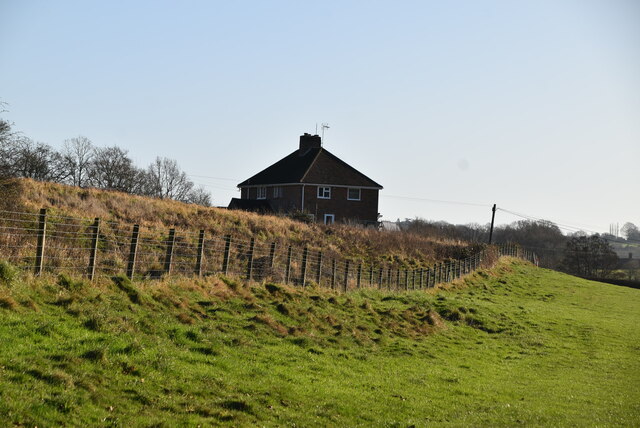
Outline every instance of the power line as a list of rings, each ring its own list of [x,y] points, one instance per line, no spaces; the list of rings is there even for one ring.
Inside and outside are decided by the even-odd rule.
[[[462,205],[490,208],[492,206],[488,204],[483,204],[470,202],[454,201],[433,199],[417,197],[400,196],[396,195],[381,194],[380,196],[386,198],[400,199],[409,200],[422,201],[426,202],[447,204]]]

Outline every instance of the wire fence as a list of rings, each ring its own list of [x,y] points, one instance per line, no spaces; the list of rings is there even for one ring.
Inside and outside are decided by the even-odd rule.
[[[344,257],[335,252],[307,246],[277,244],[256,237],[249,240],[236,238],[231,235],[216,236],[204,230],[194,231],[173,229],[161,230],[122,223],[50,214],[43,208],[39,213],[0,211],[0,257],[23,269],[32,270],[37,276],[43,272],[67,272],[84,275],[92,280],[98,275],[115,275],[124,274],[131,279],[160,278],[170,274],[205,276],[222,274],[251,281],[268,281],[301,286],[316,285],[344,291],[367,287],[397,291],[423,289],[454,280],[495,262],[498,257],[505,256],[519,257],[537,265],[538,259],[535,253],[515,245],[490,246],[462,259],[442,261],[429,266],[408,266],[390,262],[378,262]]]

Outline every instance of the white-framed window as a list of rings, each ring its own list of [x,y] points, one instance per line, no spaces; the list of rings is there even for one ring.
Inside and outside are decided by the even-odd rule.
[[[279,186],[277,187],[273,187],[273,198],[281,198],[283,194],[283,190],[281,186],[280,188]]]
[[[318,192],[317,197],[321,199],[330,199],[331,197],[331,187],[325,187],[319,186],[318,188]]]
[[[357,201],[361,200],[361,189],[359,188],[348,188],[347,197],[348,200],[352,200]]]
[[[335,215],[333,214],[324,214],[324,224],[329,225],[334,224],[335,219]]]
[[[257,187],[257,199],[266,199],[266,187]]]

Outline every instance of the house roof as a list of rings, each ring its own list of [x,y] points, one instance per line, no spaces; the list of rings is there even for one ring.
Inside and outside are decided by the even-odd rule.
[[[301,183],[338,185],[360,187],[371,187],[382,189],[382,186],[358,171],[322,147],[314,147],[303,150],[297,150],[270,166],[246,180],[237,185],[241,188],[244,187],[260,185],[286,184]]]

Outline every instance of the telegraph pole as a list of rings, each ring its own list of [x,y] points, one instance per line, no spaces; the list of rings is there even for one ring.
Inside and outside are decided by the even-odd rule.
[[[497,208],[495,203],[492,208],[492,217],[490,231],[489,240],[489,244],[493,243],[492,242],[492,238],[494,227],[495,213]]]

